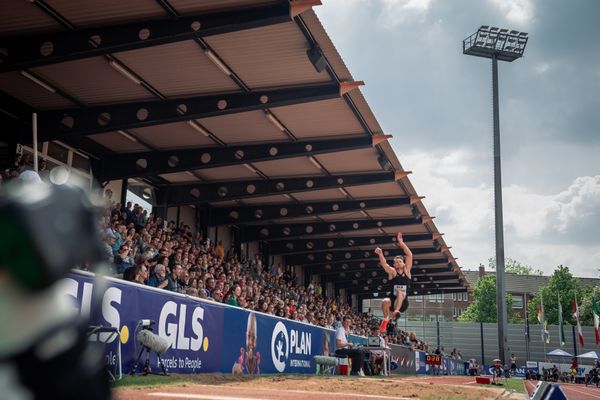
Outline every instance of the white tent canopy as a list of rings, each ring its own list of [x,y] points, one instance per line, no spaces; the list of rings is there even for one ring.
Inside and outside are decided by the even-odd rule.
[[[548,356],[560,356],[569,357],[573,357],[573,355],[561,349],[556,349],[552,351],[545,354]]]
[[[579,358],[585,358],[596,359],[600,359],[600,352],[596,351],[590,351],[583,354],[578,355]]]

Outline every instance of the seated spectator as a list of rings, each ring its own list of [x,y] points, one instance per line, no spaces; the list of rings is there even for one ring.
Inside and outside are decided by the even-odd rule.
[[[124,244],[120,248],[118,253],[114,261],[117,267],[117,273],[122,274],[126,269],[134,266],[133,260],[130,255],[131,251],[129,245]]]
[[[385,359],[383,350],[370,350],[371,358],[371,363],[373,367],[373,374],[375,375],[377,374],[384,375],[384,365]],[[379,330],[380,326],[378,325],[373,325],[371,328],[371,336],[379,336],[379,347],[387,347],[385,340]]]
[[[165,225],[162,219],[150,214],[145,219],[145,225],[138,223],[141,216],[139,204],[123,206],[117,203],[101,217],[103,223],[106,259],[129,280],[175,291],[194,294],[197,288],[199,297],[221,302],[230,302],[242,307],[316,325],[332,327],[337,330],[342,326],[340,316],[344,315],[354,321],[353,332],[358,335],[368,335],[373,324],[378,322],[373,315],[353,311],[350,305],[341,303],[339,299],[324,296],[320,283],[315,281],[304,287],[296,282],[295,268],[274,263],[270,266],[262,263],[261,254],[257,254],[247,262],[244,257],[240,260],[230,251],[226,260],[222,252],[222,242],[213,247],[210,240],[200,232],[193,235],[190,226],[183,223],[177,228],[174,220]],[[429,351],[429,346],[415,337],[414,333],[403,332],[399,327],[389,324],[388,343],[408,344],[415,350]],[[458,351],[453,351],[453,357],[461,358]]]
[[[352,343],[348,342],[347,335],[349,329],[352,322],[351,316],[345,316],[342,322],[342,326],[338,328],[335,334],[336,346],[335,355],[346,355],[350,358],[352,362],[351,375],[356,375],[365,376],[362,368],[367,352],[361,349],[356,349]]]
[[[182,288],[179,282],[179,277],[181,273],[182,269],[181,264],[175,263],[171,269],[171,273],[167,275],[167,279],[168,283],[165,288],[170,291],[180,293],[182,292]]]
[[[104,261],[106,261],[110,263],[114,263],[114,258],[113,247],[116,241],[116,237],[111,233],[105,233],[104,238],[103,251],[103,255]]]
[[[148,279],[148,271],[147,267],[143,264],[142,265],[138,265],[133,267],[135,272],[134,277],[134,281],[140,284],[145,285]]]
[[[167,284],[169,283],[166,274],[166,267],[161,264],[157,264],[154,269],[154,272],[148,281],[148,285],[159,288],[166,288]]]
[[[133,282],[135,281],[136,273],[136,266],[133,266],[128,268],[123,272],[122,279],[126,281]]]
[[[241,288],[239,284],[235,284],[230,290],[229,297],[229,301],[228,299],[227,304],[235,306],[239,306],[238,300],[241,294]]]

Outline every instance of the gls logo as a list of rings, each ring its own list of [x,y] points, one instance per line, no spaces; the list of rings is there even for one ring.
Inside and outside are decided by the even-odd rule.
[[[284,324],[281,322],[277,322],[274,329],[272,334],[271,347],[271,354],[273,363],[277,371],[284,372],[286,363],[288,357],[289,351],[289,340],[287,331]]]

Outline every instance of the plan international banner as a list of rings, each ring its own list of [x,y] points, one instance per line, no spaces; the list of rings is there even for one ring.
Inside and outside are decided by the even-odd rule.
[[[302,323],[281,319],[268,315],[173,293],[119,280],[105,279],[103,286],[93,280],[93,275],[74,271],[62,282],[65,295],[73,298],[75,307],[83,314],[92,316],[91,324],[117,328],[120,332],[118,336],[100,332],[89,339],[95,341],[106,342],[106,360],[109,367],[118,362],[117,345],[121,342],[121,366],[124,374],[129,372],[142,348],[136,342],[136,335],[140,328],[139,320],[155,321],[151,326],[153,332],[168,341],[170,348],[161,356],[169,373],[209,373],[213,372],[247,374],[270,373],[315,373],[316,367],[312,357],[329,353],[334,349],[334,331]],[[157,356],[153,352],[150,359],[152,371],[159,371]]]

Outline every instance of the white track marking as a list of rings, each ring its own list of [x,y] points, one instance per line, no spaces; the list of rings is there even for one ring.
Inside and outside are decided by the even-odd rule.
[[[148,393],[149,396],[157,397],[161,397],[187,399],[194,399],[217,400],[265,400],[262,398],[237,397],[218,395],[204,395],[200,394],[178,393],[174,393],[157,392],[153,393]]]
[[[407,398],[395,396],[374,395],[339,392],[323,392],[313,391],[291,390],[283,390],[269,388],[251,389],[249,390],[272,391],[283,393],[306,394],[312,394],[322,396],[339,396],[365,398],[384,399],[405,400],[412,400],[411,398]],[[200,395],[181,393],[173,393],[153,392],[148,395],[155,396],[160,396],[176,398],[203,399],[230,400],[262,400],[264,399],[259,399],[247,397],[239,397],[219,395]],[[201,387],[223,389],[223,386],[207,385],[195,385],[193,386]],[[250,388],[231,387],[227,387],[227,389],[243,390],[247,390]],[[188,397],[190,396],[204,396],[202,397]]]
[[[600,396],[595,394],[589,393],[591,392],[581,391],[576,389],[572,386],[568,386],[568,390],[571,390],[584,395],[589,396],[600,399]]]

